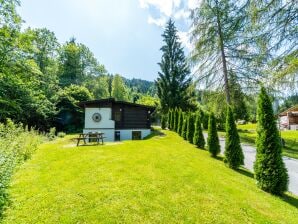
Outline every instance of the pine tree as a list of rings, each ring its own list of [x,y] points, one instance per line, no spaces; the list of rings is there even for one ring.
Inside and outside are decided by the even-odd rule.
[[[195,130],[194,121],[194,115],[191,113],[190,113],[188,118],[187,131],[187,140],[191,143],[193,144],[194,128]]]
[[[185,112],[183,116],[183,121],[181,135],[186,141],[187,138],[187,131],[188,117],[188,113]]]
[[[220,152],[219,138],[218,137],[216,125],[216,121],[213,113],[210,113],[209,117],[208,128],[208,135],[207,142],[208,150],[210,153],[212,157],[216,157]]]
[[[230,106],[228,106],[226,120],[226,136],[225,141],[226,139],[225,146],[225,150],[224,154],[225,156],[224,161],[230,168],[235,169],[239,168],[239,166],[244,164],[244,157],[240,143],[239,135],[237,129],[236,124],[234,118],[233,112]]]
[[[193,144],[197,145],[199,148],[203,149],[205,145],[205,141],[202,130],[202,126],[200,116],[201,115],[197,113],[196,115],[195,124],[195,130],[193,140]]]
[[[258,98],[257,121],[257,137],[256,141],[257,151],[256,160],[254,166],[255,177],[257,181],[257,185],[262,189],[273,194],[279,195],[286,191],[288,186],[288,177],[287,170],[284,163],[282,159],[282,150],[280,138],[277,128],[276,121],[273,111],[271,102],[269,96],[268,96],[264,87],[262,87]]]
[[[159,76],[156,81],[157,89],[157,94],[160,100],[161,108],[162,111],[166,111],[170,108],[178,107],[179,108],[183,108],[184,110],[191,109],[195,109],[195,97],[193,85],[190,75],[190,71],[189,66],[185,57],[184,52],[178,37],[177,30],[172,19],[167,24],[164,32],[162,36],[165,44],[161,49],[162,53],[162,58],[159,64],[160,68]]]

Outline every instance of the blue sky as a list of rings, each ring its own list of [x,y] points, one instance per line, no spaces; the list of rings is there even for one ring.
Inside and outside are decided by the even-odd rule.
[[[63,43],[71,37],[75,37],[77,41],[82,43],[89,47],[101,64],[104,64],[110,73],[117,73],[129,78],[134,77],[152,81],[156,79],[159,68],[157,64],[160,60],[162,54],[159,50],[162,45],[162,40],[161,36],[165,22],[171,17],[175,19],[181,40],[188,51],[189,46],[187,32],[189,25],[188,19],[189,9],[195,7],[196,0],[50,0],[21,0],[21,7],[17,10],[25,22],[25,26],[35,27],[45,27],[54,32],[58,38],[59,42]]]

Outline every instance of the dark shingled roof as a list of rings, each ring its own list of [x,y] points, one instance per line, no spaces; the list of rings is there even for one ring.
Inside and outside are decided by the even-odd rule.
[[[137,107],[141,107],[146,108],[151,110],[155,110],[155,107],[153,106],[144,105],[130,102],[122,101],[117,101],[113,98],[109,98],[105,99],[101,99],[86,101],[79,102],[77,105],[82,108],[84,108],[89,105],[91,105],[105,103],[119,104],[133,106]]]

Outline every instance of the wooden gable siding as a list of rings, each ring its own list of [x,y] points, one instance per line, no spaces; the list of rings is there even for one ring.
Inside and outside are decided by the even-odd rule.
[[[148,109],[139,107],[128,106],[126,105],[116,104],[118,105],[113,105],[113,112],[112,119],[115,120],[115,113],[120,111],[121,108],[121,121],[115,121],[115,128],[118,129],[145,129],[150,128],[150,121],[148,111]]]

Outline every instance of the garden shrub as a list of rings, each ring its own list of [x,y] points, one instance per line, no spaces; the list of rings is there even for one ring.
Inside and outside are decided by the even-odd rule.
[[[187,129],[188,119],[188,115],[185,111],[183,114],[183,119],[182,128],[181,135],[186,141],[187,137]]]
[[[65,132],[58,132],[57,135],[57,137],[62,138],[63,138],[67,135],[66,134]]]
[[[207,142],[208,150],[210,153],[212,157],[216,157],[220,152],[220,147],[219,140],[217,132],[216,121],[213,113],[212,112],[209,116],[208,129],[208,135]]]
[[[232,108],[229,105],[227,109],[226,122],[226,136],[225,140],[226,140],[225,144],[225,148],[224,157],[225,155],[224,161],[230,168],[235,169],[239,168],[241,166],[239,165],[244,165],[244,157],[240,143],[240,140],[236,125]]]
[[[205,141],[202,130],[202,126],[200,117],[201,117],[197,112],[195,122],[195,130],[193,140],[193,144],[194,144],[198,147],[202,149],[205,147]]]
[[[188,117],[187,128],[187,140],[191,143],[193,144],[194,128],[195,130],[194,121],[194,116],[191,112]]]
[[[254,166],[255,177],[257,181],[257,185],[263,190],[273,194],[280,195],[287,190],[288,186],[288,177],[287,170],[284,163],[282,159],[282,148],[279,134],[277,129],[276,120],[273,111],[271,102],[269,97],[264,87],[262,87],[258,98],[257,117],[257,136],[256,141],[257,151],[256,160]]]

